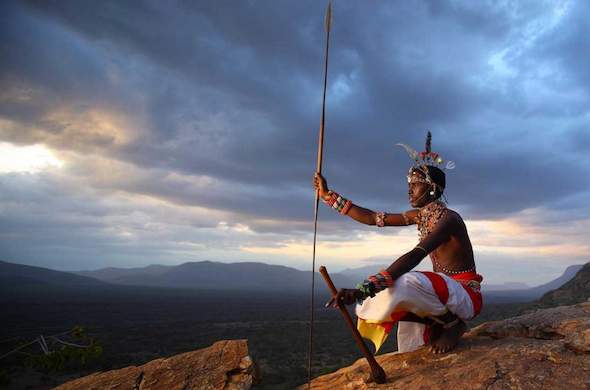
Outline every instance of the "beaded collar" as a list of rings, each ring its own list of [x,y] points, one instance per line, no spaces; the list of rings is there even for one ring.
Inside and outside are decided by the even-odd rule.
[[[417,227],[419,231],[420,240],[424,238],[429,234],[430,234],[438,222],[440,220],[447,210],[446,205],[441,200],[437,200],[428,204],[420,209],[418,213],[417,223]]]

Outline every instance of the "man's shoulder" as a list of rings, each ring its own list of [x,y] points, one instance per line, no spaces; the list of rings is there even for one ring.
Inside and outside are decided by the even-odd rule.
[[[451,220],[461,223],[463,223],[463,220],[461,216],[457,211],[447,208],[446,211],[447,218],[448,218]]]

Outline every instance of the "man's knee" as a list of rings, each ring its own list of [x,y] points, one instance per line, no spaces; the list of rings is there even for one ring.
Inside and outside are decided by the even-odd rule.
[[[422,288],[422,281],[418,272],[411,271],[413,272],[408,272],[400,276],[395,282],[395,287],[399,289],[403,289],[407,288],[411,289]]]
[[[423,296],[424,290],[423,282],[417,272],[409,272],[400,276],[395,282],[393,288],[400,305],[405,306],[414,306],[416,300]]]

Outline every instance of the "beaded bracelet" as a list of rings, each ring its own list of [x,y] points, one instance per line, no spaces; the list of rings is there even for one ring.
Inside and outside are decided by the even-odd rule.
[[[346,215],[352,206],[352,202],[341,196],[335,192],[330,190],[328,193],[328,199],[323,198],[322,200],[328,205],[333,208],[341,214]]]
[[[356,285],[356,288],[362,292],[363,297],[359,299],[359,303],[365,299],[369,297],[374,297],[376,293],[377,293],[393,285],[394,281],[391,275],[386,270],[382,270],[382,271],[374,275],[369,276],[364,282]]]

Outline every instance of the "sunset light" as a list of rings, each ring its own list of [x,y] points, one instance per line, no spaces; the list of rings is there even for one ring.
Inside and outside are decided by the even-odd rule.
[[[44,145],[18,146],[8,143],[2,142],[0,145],[0,173],[38,173],[47,170],[61,168],[64,163],[60,160],[48,149]]]
[[[590,0],[524,1],[346,1],[328,0],[280,1],[15,1],[0,1],[0,299],[0,388],[104,388],[112,383],[135,383],[135,387],[202,389],[204,385],[249,389],[358,389],[376,386],[414,388],[518,387],[524,389],[585,388],[590,382],[590,337],[590,157],[590,57],[588,47]]]

